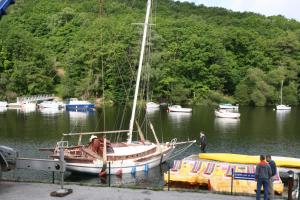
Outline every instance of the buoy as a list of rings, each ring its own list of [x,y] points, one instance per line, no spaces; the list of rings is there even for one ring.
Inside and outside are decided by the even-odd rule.
[[[210,179],[208,179],[208,190],[211,190],[211,186]]]
[[[122,177],[122,169],[120,169],[116,172],[116,176]]]
[[[149,165],[147,163],[144,168],[144,172],[146,172],[146,174],[149,170]]]
[[[105,177],[107,174],[105,170],[104,171],[100,171],[99,174],[100,177]]]
[[[133,168],[132,166],[131,173],[133,175],[137,174],[136,173],[136,166],[134,166]]]

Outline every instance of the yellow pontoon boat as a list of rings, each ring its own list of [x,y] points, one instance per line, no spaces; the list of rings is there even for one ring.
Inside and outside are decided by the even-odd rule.
[[[259,156],[247,155],[238,154],[220,153],[203,153],[199,154],[200,159],[207,160],[211,160],[215,161],[231,163],[248,164],[257,164],[259,161]],[[288,157],[272,156],[272,158],[276,163],[277,167],[290,168],[295,168],[300,169],[300,159],[296,158]]]

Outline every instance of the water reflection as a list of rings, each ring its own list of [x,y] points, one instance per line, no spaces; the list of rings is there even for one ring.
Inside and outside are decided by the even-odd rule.
[[[278,122],[282,122],[286,120],[289,116],[291,112],[291,110],[276,110],[276,118]]]
[[[214,123],[215,129],[221,132],[225,132],[232,131],[236,130],[240,123],[240,119],[226,118],[215,118]]]
[[[171,121],[172,125],[175,127],[179,128],[183,128],[188,125],[191,120],[192,116],[192,113],[170,112],[168,114],[169,121]]]
[[[286,127],[290,116],[291,110],[276,110],[276,114],[277,126],[280,132],[282,132],[285,128]]]
[[[63,113],[64,111],[63,109],[53,108],[42,108],[38,110],[40,111],[42,115],[47,116],[55,116]]]
[[[77,111],[68,111],[70,119],[71,120],[85,120],[91,112]]]
[[[7,111],[7,107],[0,107],[0,113],[6,112]]]
[[[22,112],[20,113],[28,114],[36,111],[36,108],[34,107],[25,107],[27,106],[20,108],[18,111]]]
[[[87,122],[88,116],[92,115],[96,112],[92,110],[88,110],[86,111],[68,111],[70,120],[70,124],[76,126],[78,125],[83,126],[87,124]]]
[[[157,115],[158,112],[160,112],[160,108],[147,108],[146,110],[146,114],[150,116],[153,115]]]
[[[168,114],[169,118],[173,121],[180,122],[187,121],[192,117],[192,113],[176,112],[171,112],[169,113]]]

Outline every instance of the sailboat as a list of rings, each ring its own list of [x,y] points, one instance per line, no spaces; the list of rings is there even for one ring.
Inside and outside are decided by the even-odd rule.
[[[282,99],[283,94],[282,96],[283,83],[283,79],[281,82],[281,90],[280,95],[281,101],[280,105],[276,105],[276,110],[291,110],[291,107],[287,105],[284,105],[282,101],[283,97]]]
[[[109,164],[111,174],[130,173],[134,173],[138,171],[146,171],[159,165],[169,159],[174,150],[177,145],[186,144],[186,149],[197,141],[177,142],[176,138],[172,139],[170,142],[160,143],[156,135],[153,127],[151,123],[148,123],[153,133],[156,143],[145,140],[141,130],[137,123],[138,132],[140,137],[140,141],[132,141],[133,126],[134,126],[137,101],[142,68],[149,21],[149,17],[151,8],[151,0],[148,0],[142,42],[138,69],[133,103],[131,117],[128,130],[105,131],[101,132],[73,133],[63,134],[63,136],[78,136],[78,143],[74,146],[69,146],[69,142],[62,139],[61,141],[57,142],[56,147],[52,150],[53,154],[49,156],[55,159],[59,159],[59,154],[60,148],[64,148],[64,157],[66,164],[66,169],[70,171],[74,171],[83,173],[102,174],[107,171],[107,164]],[[117,134],[127,134],[127,142],[120,142],[112,143],[106,139],[106,135]],[[90,136],[90,143],[83,145],[81,141],[84,136]]]

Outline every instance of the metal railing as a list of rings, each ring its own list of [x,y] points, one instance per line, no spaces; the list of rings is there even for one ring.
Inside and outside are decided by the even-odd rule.
[[[55,97],[55,95],[53,94],[44,94],[40,95],[27,96],[21,97],[17,97],[17,103],[22,103],[27,102],[25,103],[34,102],[48,100],[54,99]]]

